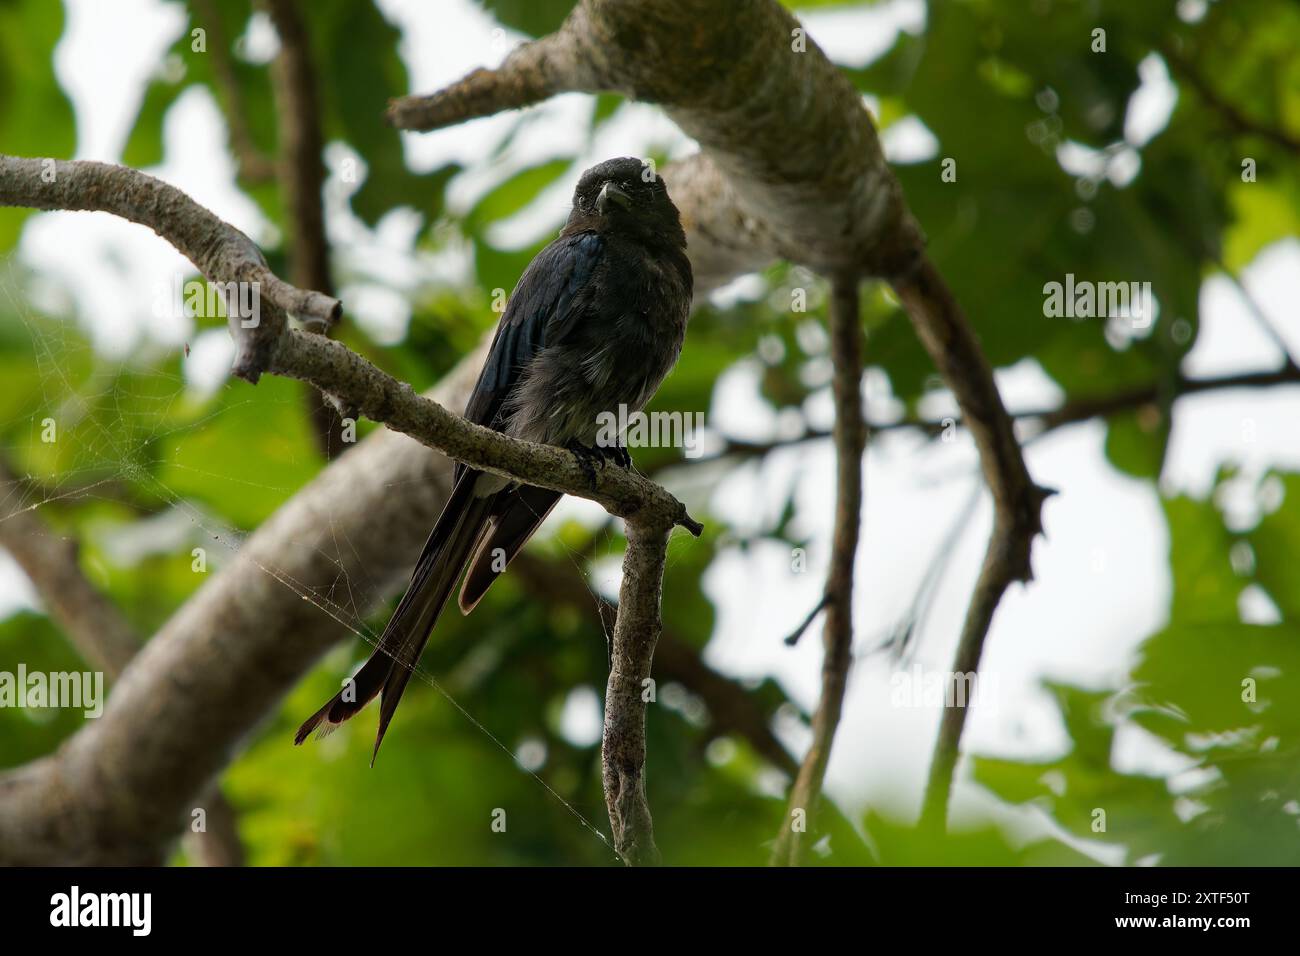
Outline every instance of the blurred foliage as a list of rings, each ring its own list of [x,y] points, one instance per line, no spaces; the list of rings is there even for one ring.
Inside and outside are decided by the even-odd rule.
[[[930,4],[928,25],[866,68],[844,71],[876,103],[883,125],[919,119],[940,144],[930,158],[895,166],[933,253],[999,368],[1032,359],[1072,398],[1150,385],[1167,395],[1198,332],[1201,281],[1218,269],[1238,270],[1270,243],[1300,231],[1300,163],[1279,142],[1244,131],[1187,79],[1186,69],[1259,126],[1300,132],[1300,8],[1286,0],[1215,1],[1198,23],[1179,20],[1173,3],[1123,0],[954,0]],[[1174,591],[1167,623],[1143,643],[1123,680],[1105,689],[1047,685],[1072,745],[1053,759],[974,758],[974,780],[1007,807],[1027,807],[1044,826],[1030,836],[985,822],[943,840],[871,810],[854,819],[825,813],[814,863],[1064,865],[1114,857],[1174,864],[1295,862],[1300,726],[1294,683],[1300,668],[1300,475],[1273,474],[1258,489],[1268,504],[1253,527],[1230,529],[1215,501],[1164,496]],[[360,640],[337,650],[299,685],[224,776],[253,864],[612,864],[599,777],[598,707],[607,665],[596,599],[543,601],[508,574],[470,620],[447,616],[374,771],[368,768],[372,723],[359,720],[310,748],[292,749],[291,731],[369,647]],[[191,571],[192,547],[254,529],[322,469],[300,385],[267,376],[255,391],[230,383],[209,394],[191,387],[175,350],[145,347],[126,361],[98,356],[76,322],[25,299],[26,271],[12,258],[0,272],[0,445],[53,528],[82,541],[81,564],[145,635],[154,631],[204,579]],[[573,177],[582,146],[489,184],[463,214],[449,211],[444,197],[457,166],[417,172],[407,166],[399,134],[382,123],[385,101],[410,90],[397,30],[373,3],[332,0],[301,4],[320,76],[325,141],[346,146],[361,164],[350,209],[367,226],[404,207],[422,217],[416,253],[438,253],[465,242],[473,271],[464,284],[411,291],[411,324],[399,343],[378,344],[353,322],[338,333],[353,348],[420,389],[434,383],[491,327],[493,290],[509,290],[547,235],[522,248],[494,242],[491,228]],[[649,796],[660,844],[670,862],[760,864],[784,815],[781,779],[749,741],[717,730],[706,702],[668,680],[649,716]],[[709,412],[719,377],[741,366],[759,369],[759,393],[775,412],[809,426],[829,383],[822,288],[804,270],[780,263],[763,272],[760,292],[697,311],[683,360],[655,400],[655,408]],[[256,149],[273,158],[278,138],[268,67],[245,56],[250,5],[226,0],[183,5],[189,19],[147,84],[121,160],[145,168],[163,160],[163,121],[183,92],[202,87],[228,112],[237,99]],[[50,65],[64,27],[61,7],[36,0],[0,0],[0,149],[33,156],[73,154],[74,115]],[[1118,335],[1101,320],[1039,321],[1044,284],[1064,278],[1150,277],[1160,316],[1145,334]],[[719,552],[753,544],[753,535],[712,520],[704,540],[670,550],[664,622],[678,641],[701,651],[716,620],[701,580]],[[909,412],[938,387],[933,369],[891,295],[872,288],[862,302],[871,356]],[[1164,400],[1110,419],[1105,451],[1113,466],[1158,488],[1173,407]],[[22,612],[0,622],[0,665],[72,671],[78,660],[44,615]],[[0,766],[15,766],[52,750],[81,724],[80,713],[0,709]],[[539,558],[574,574],[618,557],[623,543],[614,528],[573,525],[533,547]],[[1179,92],[1169,123],[1148,142],[1126,141],[1126,118],[1141,75],[1168,67]],[[532,37],[556,28],[573,5],[569,0],[482,0],[503,29]],[[1174,769],[1158,777],[1128,770],[1121,745],[1136,738],[1161,751]],[[764,720],[793,709],[779,686],[768,680],[747,695]],[[1241,623],[1245,589],[1270,598],[1281,619],[1268,627]],[[284,225],[276,182],[239,182],[273,224]],[[761,536],[800,546],[792,500]],[[0,254],[12,251],[28,213],[0,209]],[[1059,158],[1062,146],[1091,152],[1095,173],[1067,173]],[[636,458],[647,471],[679,463],[675,450],[641,449]],[[592,130],[619,113],[621,97],[595,97]],[[61,423],[58,443],[39,440],[47,414]],[[809,290],[808,313],[791,317],[793,290]],[[1241,182],[1242,156],[1258,161],[1258,182]],[[1095,28],[1106,30],[1107,52],[1089,49]],[[373,634],[387,609],[354,626]],[[956,160],[956,183],[942,181],[944,160]],[[491,829],[496,812],[505,811],[508,837]],[[223,86],[217,57],[227,62],[235,88]],[[285,249],[267,249],[273,268],[283,268]],[[206,52],[195,50],[193,29],[206,29]],[[338,253],[340,272],[365,273]],[[1239,478],[1228,464],[1215,489]]]
[[[1039,806],[1075,838],[1110,842],[1123,849],[1126,861],[1154,860],[1167,865],[1292,865],[1296,862],[1300,802],[1300,702],[1293,691],[1300,668],[1300,626],[1294,617],[1271,626],[1245,625],[1237,619],[1237,599],[1244,586],[1270,580],[1287,588],[1273,593],[1292,595],[1300,581],[1291,559],[1256,550],[1257,568],[1249,576],[1236,573],[1227,561],[1226,534],[1215,506],[1179,498],[1167,503],[1175,593],[1170,624],[1142,644],[1128,684],[1118,691],[1094,691],[1049,684],[1074,747],[1057,760],[1020,762],[983,757],[975,759],[975,778],[1006,801]],[[1167,779],[1117,769],[1116,744],[1119,734],[1155,737],[1177,760],[1180,768]],[[1290,510],[1271,513],[1245,541],[1272,537],[1280,523],[1295,524],[1296,498],[1290,498]],[[1289,489],[1300,493],[1300,475],[1287,478]]]
[[[76,132],[70,103],[51,69],[52,51],[63,31],[63,11],[61,6],[11,0],[0,0],[0,146],[10,154],[62,158],[70,155],[76,140]],[[4,209],[0,218],[0,253],[8,252],[16,242],[27,211]]]

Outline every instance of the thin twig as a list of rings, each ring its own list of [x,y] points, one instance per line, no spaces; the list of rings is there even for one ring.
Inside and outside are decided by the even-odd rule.
[[[966,501],[946,532],[928,565],[927,570],[908,610],[883,646],[894,648],[895,657],[900,659],[907,656],[912,639],[922,628],[938,585],[946,571],[959,542],[980,499],[982,486],[976,483]]]
[[[21,483],[11,472],[6,462],[0,459],[0,541],[23,569],[41,596],[51,617],[56,621],[81,658],[113,680],[118,677],[139,649],[141,642],[135,630],[120,612],[83,574],[79,566],[79,548],[76,540],[56,532],[37,513],[38,503],[30,503]]]
[[[800,865],[813,835],[824,776],[842,711],[852,656],[852,605],[854,586],[854,567],[860,531],[862,503],[862,461],[866,438],[861,396],[862,354],[858,283],[855,277],[838,277],[833,280],[830,308],[831,351],[834,367],[832,387],[836,411],[834,429],[837,463],[837,490],[831,558],[826,587],[825,650],[820,698],[812,722],[813,738],[790,793],[788,813],[776,841],[771,860],[774,865]]]
[[[820,599],[803,620],[783,641],[788,646],[794,647],[816,618],[832,599],[829,590],[824,590]]]
[[[703,700],[708,710],[713,734],[735,734],[747,741],[758,754],[775,767],[793,776],[798,765],[770,728],[771,716],[740,683],[716,671],[704,662],[699,651],[665,622],[655,652],[655,671],[664,680],[676,681]],[[612,629],[618,606],[588,589],[574,566],[541,559],[525,549],[510,565],[511,573],[528,591],[539,599],[560,603],[578,611],[588,611],[594,606],[602,626]]]
[[[1052,408],[1028,409],[1010,413],[1015,422],[1035,424],[1034,437],[1071,425],[1097,418],[1109,418],[1156,402],[1166,387],[1150,384],[1125,389],[1114,393],[1074,397]],[[1177,377],[1168,389],[1173,398],[1212,391],[1245,388],[1262,388],[1300,384],[1300,367],[1292,369],[1289,365],[1279,371],[1260,371],[1205,378]],[[830,440],[831,432],[813,429],[793,437],[759,442],[729,439],[714,453],[681,462],[667,462],[658,469],[650,469],[651,476],[664,469],[702,465],[728,458],[752,459],[762,457],[772,452],[809,442]],[[869,435],[907,430],[921,431],[932,438],[940,437],[950,425],[962,425],[963,419],[958,415],[940,419],[906,417],[888,421],[867,421]]]
[[[1249,291],[1241,277],[1227,267],[1221,258],[1216,263],[1225,276],[1233,286],[1260,328],[1273,342],[1283,356],[1284,369],[1293,373],[1300,373],[1300,367],[1286,340],[1256,297]]]

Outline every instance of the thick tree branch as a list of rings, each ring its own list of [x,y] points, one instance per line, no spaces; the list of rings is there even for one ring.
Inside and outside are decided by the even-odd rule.
[[[803,33],[796,18],[773,0],[647,0],[635,4],[611,0],[582,0],[556,34],[517,49],[497,70],[477,70],[438,94],[395,101],[389,119],[402,128],[431,129],[543,100],[556,92],[605,90],[656,103],[704,149],[685,169],[689,182],[725,183],[725,205],[707,201],[695,209],[695,189],[684,190],[672,168],[664,172],[673,196],[683,211],[692,258],[704,246],[703,258],[733,256],[740,245],[749,261],[785,258],[829,275],[852,272],[892,275],[909,267],[922,247],[921,233],[907,212],[898,182],[887,167],[874,127],[857,90]],[[726,224],[738,220],[746,225],[739,238],[728,233]]]
[[[379,429],[295,495],[242,544],[228,565],[182,606],[137,656],[110,697],[104,715],[70,740],[59,754],[0,776],[0,841],[8,862],[38,864],[148,864],[161,862],[167,844],[184,826],[196,794],[219,771],[293,683],[342,637],[360,633],[360,620],[402,585],[450,489],[451,461],[400,434]],[[467,356],[433,395],[440,402],[463,406],[483,361],[482,351]]]
[[[37,504],[27,504],[24,484],[11,473],[7,463],[0,458],[0,543],[14,558],[37,590],[48,612],[82,659],[115,682],[143,644],[138,634],[112,601],[90,582],[81,571],[78,560],[78,542],[60,535],[36,514]],[[200,801],[206,812],[206,831],[186,833],[186,847],[196,860],[207,866],[242,866],[243,850],[235,823],[235,812],[214,782]],[[0,855],[0,863],[8,862]]]
[[[800,865],[816,832],[815,823],[826,769],[841,714],[852,656],[852,610],[855,561],[860,531],[862,503],[862,462],[866,439],[861,392],[863,366],[857,277],[841,277],[833,281],[830,308],[831,353],[834,365],[832,386],[835,406],[834,438],[837,464],[837,489],[831,557],[825,592],[824,653],[821,696],[812,720],[813,738],[790,793],[787,817],[777,837],[771,860],[774,865]]]

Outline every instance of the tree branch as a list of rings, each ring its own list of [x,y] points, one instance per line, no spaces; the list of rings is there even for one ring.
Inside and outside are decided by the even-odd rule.
[[[852,656],[852,607],[855,561],[860,532],[862,501],[862,461],[866,438],[861,393],[863,366],[857,279],[844,276],[833,281],[830,308],[831,351],[834,367],[832,386],[835,406],[834,438],[837,464],[837,492],[831,557],[825,592],[824,655],[821,696],[812,721],[813,738],[790,793],[788,813],[776,841],[771,860],[774,865],[799,865],[804,859],[814,829],[823,780],[841,714]]]
[[[522,482],[596,501],[612,514],[631,520],[648,515],[684,527],[697,537],[702,528],[666,490],[631,470],[602,466],[593,481],[571,452],[554,446],[522,441],[470,422],[413,391],[338,342],[297,330],[286,330],[266,370],[307,382],[338,396],[367,416],[473,467]]]
[[[229,760],[293,683],[342,637],[362,633],[360,619],[402,586],[450,490],[451,461],[398,433],[379,429],[325,469],[244,541],[228,564],[181,607],[142,650],[113,691],[102,718],[72,737],[58,754],[0,776],[0,843],[10,864],[157,864],[167,844],[182,830],[196,794]],[[466,357],[433,394],[439,402],[464,405],[482,364],[481,350]]]
[[[280,39],[280,47],[271,69],[280,141],[278,175],[281,193],[284,197],[291,255],[291,279],[298,287],[320,290],[332,295],[333,286],[325,228],[322,194],[325,178],[320,108],[316,76],[311,54],[310,43],[296,0],[262,0]]]
[[[1259,371],[1206,378],[1177,377],[1171,387],[1153,384],[1137,386],[1106,394],[1075,396],[1054,407],[1022,410],[1010,413],[1014,421],[1036,424],[1035,438],[1062,427],[1099,418],[1109,418],[1156,402],[1167,389],[1174,399],[1204,392],[1245,388],[1262,388],[1300,384],[1300,367],[1291,368],[1289,364],[1277,371]],[[775,450],[815,441],[825,441],[832,437],[829,431],[811,429],[795,437],[763,441],[728,439],[716,453],[689,460],[680,466],[706,464],[730,457],[749,459],[761,457]],[[865,422],[870,435],[909,429],[920,431],[931,437],[938,437],[951,425],[963,425],[963,418],[959,415],[936,419],[905,417],[889,421]],[[820,603],[804,624],[805,629],[821,608]]]
[[[227,320],[238,348],[233,373],[255,384],[285,327],[285,314],[329,324],[341,313],[341,303],[331,296],[294,287],[271,273],[259,248],[247,236],[226,223],[173,186],[133,169],[96,162],[14,157],[0,154],[0,206],[18,206],[47,210],[103,211],[151,228],[185,255],[210,282],[244,284],[256,292],[262,308],[253,316],[242,316],[233,308]]]
[[[6,462],[0,459],[0,542],[24,571],[40,596],[50,616],[58,625],[83,660],[112,679],[119,675],[139,649],[141,642],[134,629],[115,606],[81,572],[78,562],[79,548],[75,540],[59,534],[39,517],[36,510],[39,504],[28,504],[21,481],[10,471]]]
[[[76,540],[60,536],[35,514],[37,505],[24,505],[24,486],[10,471],[7,463],[0,457],[0,544],[12,555],[37,590],[47,610],[82,659],[105,674],[110,682],[115,682],[143,644],[139,635],[114,604],[82,574],[78,561],[79,548]],[[235,812],[214,782],[202,799],[206,812],[206,831],[186,833],[187,850],[204,866],[242,866],[243,852],[235,822]]]
[[[1035,485],[1029,477],[1010,416],[1006,413],[989,367],[960,308],[928,257],[910,274],[893,283],[917,330],[919,337],[953,391],[979,451],[983,472],[994,501],[994,528],[960,636],[950,683],[956,683],[958,674],[975,674],[993,615],[1007,587],[1014,581],[1031,581],[1030,552],[1034,538],[1041,532],[1041,504],[1050,492]],[[965,706],[952,706],[944,710],[927,786],[923,819],[930,824],[943,827],[966,710]],[[956,694],[946,700],[965,700]]]
[[[794,779],[800,766],[771,729],[772,717],[740,683],[714,670],[703,661],[700,652],[665,625],[655,649],[654,667],[661,679],[677,681],[706,704],[714,733],[735,735],[748,741],[755,751],[773,766]],[[614,621],[618,606],[590,592],[569,565],[558,566],[536,557],[525,549],[511,564],[511,573],[539,598],[561,601],[578,610],[591,606],[594,599],[602,625]],[[825,808],[835,814],[846,831],[854,826],[831,804]]]
[[[262,0],[280,39],[280,49],[271,66],[272,88],[275,101],[280,142],[277,172],[280,193],[283,198],[288,235],[290,279],[297,286],[334,294],[324,216],[323,193],[325,174],[321,113],[310,41],[296,0]],[[310,388],[304,394],[313,428],[313,436],[326,460],[345,450],[342,418],[332,403]],[[332,329],[316,325],[311,329],[327,336]]]
[[[939,364],[964,407],[997,499],[1019,491],[1012,512],[1034,526],[1041,498],[1028,480],[990,374],[963,316],[936,295],[943,283],[917,269],[924,245],[857,90],[812,42],[793,43],[799,23],[773,0],[733,5],[714,0],[582,0],[556,37],[540,41],[543,50],[512,55],[500,83],[481,76],[478,88],[510,87],[518,61],[545,53],[550,62],[535,69],[541,81],[520,79],[514,100],[494,94],[444,98],[439,123],[538,100],[557,88],[607,89],[660,104],[704,152],[664,172],[684,219],[699,292],[782,257],[832,276],[879,275],[914,288],[912,319],[948,360]],[[61,755],[57,782],[45,761],[0,780],[0,790],[23,820],[50,821],[49,806],[81,800],[80,830],[1,827],[22,837],[35,858],[48,858],[50,847],[85,847],[94,858],[138,859],[175,828],[173,797],[126,802],[135,793],[174,795],[220,766],[255,719],[340,631],[302,599],[302,582],[333,581],[340,572],[387,583],[398,548],[371,546],[370,539],[409,544],[410,524],[432,504],[374,484],[405,469],[445,482],[445,470],[389,448],[392,461],[360,455],[370,474],[341,458],[254,535],[235,564],[182,608],[165,629],[169,642],[151,641],[91,734],[77,735]],[[284,331],[285,313],[328,321],[340,307],[331,297],[299,291],[270,275],[254,245],[168,186],[113,167],[49,162],[53,182],[34,180],[42,161],[0,159],[0,201],[51,208],[99,208],[207,243],[182,249],[207,277],[261,280],[265,316],[249,330],[232,323],[238,351],[236,373],[254,382],[265,368],[335,387],[334,372],[362,373],[348,387],[370,402],[372,414],[391,414],[399,427],[430,426],[436,447],[494,473],[529,464],[548,476],[518,474],[526,481],[575,493],[584,476],[566,452],[537,446],[522,451],[494,432],[487,435],[407,391],[334,343]],[[643,522],[676,504],[639,481],[605,468],[595,490],[585,494]],[[187,733],[159,733],[128,708],[157,713],[156,693],[163,673],[189,689],[188,700],[168,699],[167,711]],[[104,761],[132,752],[112,793],[97,793],[94,783],[111,776]],[[334,524],[355,530],[353,554],[339,553]],[[264,586],[268,567],[300,575],[279,579],[284,591]],[[301,536],[292,554],[275,540],[278,534]],[[975,383],[952,382],[953,371],[974,372]],[[330,528],[320,529],[320,507],[332,507]],[[150,744],[134,753],[121,746],[143,740]]]
[[[831,600],[831,595],[828,590],[824,590],[822,596],[801,622],[793,631],[784,638],[783,643],[791,647],[795,646],[817,617],[826,607]]]
[[[1242,278],[1229,268],[1220,256],[1214,256],[1216,264],[1230,282],[1263,333],[1270,338],[1283,356],[1283,369],[1294,372],[1300,371],[1300,365],[1282,333],[1268,315],[1262,305],[1246,286]]]
[[[585,45],[581,21],[572,27],[566,22],[566,30],[518,46],[496,70],[477,69],[447,88],[431,95],[402,97],[389,102],[387,121],[396,128],[429,131],[471,119],[539,103],[560,92],[587,89],[595,77],[583,68],[585,60],[581,52]],[[580,8],[570,19],[583,20]]]
[[[1106,418],[1157,402],[1165,386],[1150,384],[1131,388],[1107,395],[1084,396],[1068,400],[1057,408],[1017,414],[1017,418],[1039,419],[1043,432],[1098,417]],[[1300,383],[1300,369],[1288,366],[1276,371],[1240,373],[1201,379],[1178,375],[1172,386],[1173,398],[1219,390],[1270,387]]]
[[[703,154],[681,167],[687,185],[725,184],[724,202],[702,202],[686,201],[674,169],[663,171],[673,197],[683,212],[692,258],[729,260],[742,248],[745,260],[786,258],[831,276],[846,272],[891,275],[910,267],[923,245],[921,234],[905,206],[900,185],[887,166],[874,126],[857,90],[810,39],[795,43],[799,22],[774,0],[728,3],[717,0],[645,0],[637,4],[608,0],[582,0],[556,33],[515,50],[497,70],[477,70],[438,94],[395,101],[389,120],[401,128],[430,129],[540,101],[557,92],[606,90],[657,104],[703,148]],[[726,225],[737,220],[745,224],[739,238],[729,234]],[[796,122],[772,121],[791,114],[791,104],[799,104]]]
[[[661,631],[660,602],[669,526],[632,520],[627,523],[627,540],[617,618],[612,639],[611,666],[607,682],[602,750],[602,779],[616,850],[628,865],[655,865],[660,861],[644,786],[646,704],[655,645]]]

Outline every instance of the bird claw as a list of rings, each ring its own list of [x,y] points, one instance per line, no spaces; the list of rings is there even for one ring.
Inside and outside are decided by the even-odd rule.
[[[610,460],[625,470],[632,468],[632,459],[626,447],[621,444],[609,446],[602,445],[586,446],[575,440],[567,443],[565,447],[573,454],[594,490],[597,484],[596,467],[603,469]]]
[[[600,450],[621,467],[629,470],[632,466],[632,459],[625,445],[620,444]]]
[[[610,445],[598,444],[589,450],[603,462],[611,461],[625,469],[631,468],[632,462],[631,457],[626,447],[622,443]]]
[[[565,446],[574,456],[580,468],[587,478],[592,490],[596,489],[597,485],[596,466],[598,462],[603,469],[605,459],[595,450],[575,441],[571,441]]]

